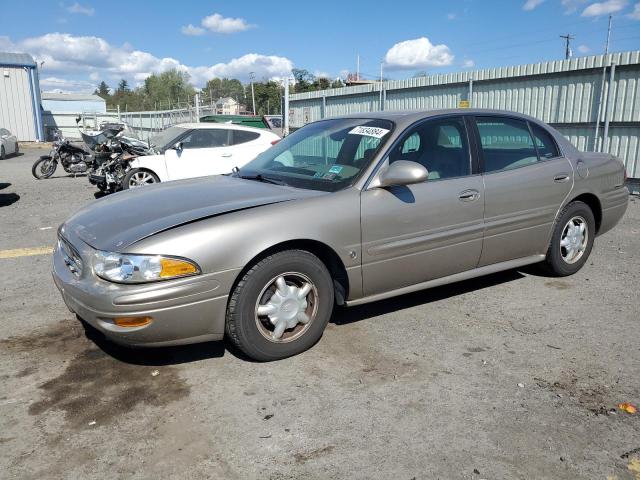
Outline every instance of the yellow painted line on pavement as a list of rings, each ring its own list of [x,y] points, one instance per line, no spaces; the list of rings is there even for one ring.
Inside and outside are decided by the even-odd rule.
[[[36,247],[34,248],[23,248],[4,250],[0,250],[0,259],[13,258],[28,256],[32,256],[50,254],[54,251],[52,247]]]

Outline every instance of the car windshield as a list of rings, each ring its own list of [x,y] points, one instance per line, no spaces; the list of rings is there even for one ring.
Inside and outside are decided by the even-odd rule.
[[[177,126],[173,126],[168,128],[157,135],[150,138],[149,142],[151,146],[157,149],[162,150],[166,149],[168,146],[172,145],[176,142],[178,137],[185,133],[187,129]]]
[[[298,130],[267,150],[236,172],[237,176],[266,181],[272,181],[300,188],[333,192],[350,186],[359,176],[388,139],[394,125],[390,120],[372,119],[345,118],[319,121],[308,125]]]

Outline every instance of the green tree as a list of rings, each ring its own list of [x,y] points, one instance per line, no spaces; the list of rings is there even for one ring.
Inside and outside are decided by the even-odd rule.
[[[140,92],[145,96],[144,101],[152,109],[161,108],[164,103],[167,107],[173,103],[191,101],[196,92],[189,82],[190,77],[188,73],[174,69],[159,74],[154,74],[146,78],[143,86]]]
[[[256,104],[256,112],[259,115],[274,114],[281,114],[281,99],[283,92],[283,90],[279,83],[272,81],[267,81],[265,82],[254,83],[255,98]]]
[[[214,102],[220,98],[227,97],[233,98],[242,103],[244,100],[245,92],[245,88],[239,79],[217,78],[213,78],[207,82],[202,90],[207,99]]]
[[[122,78],[118,84],[118,86],[116,92],[123,93],[130,92],[130,88],[129,88],[127,80],[123,79]]]
[[[110,96],[109,91],[110,93],[110,89],[106,82],[102,81],[101,81],[94,93],[106,100],[108,100]]]
[[[295,80],[294,92],[298,93],[313,90],[312,85],[315,79],[315,78],[308,70],[304,69],[292,69],[292,74]]]

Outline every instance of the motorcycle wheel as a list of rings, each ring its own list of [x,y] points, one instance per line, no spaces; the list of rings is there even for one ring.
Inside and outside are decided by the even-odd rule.
[[[55,171],[57,167],[57,162],[49,156],[44,156],[37,160],[34,164],[32,168],[32,172],[33,176],[37,179],[43,179],[51,177]]]

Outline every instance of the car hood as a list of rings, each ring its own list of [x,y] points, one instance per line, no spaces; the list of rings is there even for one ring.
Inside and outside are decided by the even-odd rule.
[[[61,226],[60,233],[70,239],[77,237],[94,248],[109,251],[120,251],[137,241],[162,231],[201,219],[250,208],[325,194],[321,192],[299,189],[224,176],[215,176],[162,183],[116,193],[92,203],[78,211]]]

